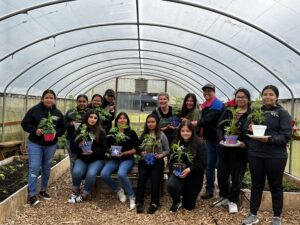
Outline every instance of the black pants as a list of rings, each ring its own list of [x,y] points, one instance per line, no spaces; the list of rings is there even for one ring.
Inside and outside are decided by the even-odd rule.
[[[138,165],[138,170],[139,172],[138,177],[138,181],[136,195],[136,203],[143,204],[144,204],[144,197],[147,181],[150,176],[151,180],[151,200],[150,204],[154,204],[159,205],[160,201],[160,186],[163,175],[164,165],[164,161],[162,160],[156,160],[154,164],[155,165],[147,165],[145,161],[146,160],[139,160]]]
[[[241,185],[244,176],[247,163],[247,153],[245,149],[229,149],[222,148],[218,149],[219,155],[218,154],[217,174],[219,190],[219,196],[224,198],[228,198],[230,202],[239,203],[239,197]],[[231,179],[231,184],[229,183]]]
[[[271,192],[272,200],[272,204],[274,215],[279,217],[281,214],[283,206],[283,188],[282,183],[283,175],[285,167],[287,160],[286,158],[270,158],[248,157],[252,183],[251,191],[250,208],[251,213],[256,215],[259,208],[261,202],[262,194],[265,184],[265,177],[267,176],[269,187]]]
[[[181,178],[177,177],[173,174],[172,173],[170,177],[167,184],[168,191],[171,196],[174,203],[176,203],[180,202],[180,195],[184,196],[183,197],[182,202],[183,207],[188,210],[191,210],[195,208],[197,197],[201,190],[203,183],[203,172],[201,173],[194,174],[190,174],[185,178]]]

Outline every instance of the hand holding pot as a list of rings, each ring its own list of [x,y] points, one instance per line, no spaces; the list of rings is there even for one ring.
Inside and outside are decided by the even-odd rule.
[[[155,154],[155,158],[158,159],[162,159],[164,157],[163,154]]]
[[[43,134],[43,130],[41,129],[37,129],[36,131],[36,135],[39,136],[41,136]]]
[[[178,177],[182,178],[185,178],[191,171],[191,169],[189,168],[187,168],[182,171],[182,175]]]
[[[124,153],[122,152],[118,153],[120,154],[115,155],[115,157],[120,158],[122,157]]]
[[[251,137],[251,139],[265,143],[267,142],[269,137],[267,136],[265,137],[261,137],[257,138],[255,137]]]

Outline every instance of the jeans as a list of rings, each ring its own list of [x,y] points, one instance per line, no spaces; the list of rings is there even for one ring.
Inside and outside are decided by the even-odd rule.
[[[72,176],[72,169],[74,165],[75,159],[76,161],[77,154],[72,152],[70,148],[70,141],[68,140],[66,140],[66,145],[69,156],[70,162],[70,166],[71,174]]]
[[[285,166],[288,158],[262,158],[250,156],[248,158],[252,184],[251,191],[250,206],[250,210],[252,214],[256,215],[259,208],[261,202],[262,194],[265,184],[265,178],[267,177],[268,182],[272,198],[272,206],[275,217],[280,217],[282,211],[283,205],[283,189],[282,182]]]
[[[74,165],[72,171],[72,177],[73,187],[78,188],[80,187],[81,180],[85,177],[85,181],[84,190],[87,194],[91,193],[96,181],[96,177],[104,166],[104,164],[105,164],[103,160],[97,160],[93,162],[88,164],[81,160],[82,159],[79,159],[75,160]]]
[[[56,144],[49,146],[43,146],[30,141],[28,141],[28,158],[29,164],[28,185],[28,196],[31,197],[36,195],[37,191],[38,177],[41,169],[42,180],[41,181],[41,191],[45,191],[46,190],[50,174],[51,168],[51,163],[53,159],[56,149]]]
[[[217,143],[206,141],[207,153],[207,159],[206,178],[206,192],[213,193],[214,189],[215,172],[217,160]]]
[[[116,171],[117,171],[118,178],[123,186],[123,187],[125,191],[129,197],[133,197],[135,196],[129,179],[127,175],[130,172],[134,165],[134,161],[133,159],[130,159],[126,160],[111,160],[107,162],[101,172],[101,177],[106,184],[110,186],[112,190],[116,192],[120,190],[116,182],[112,179],[111,174]]]

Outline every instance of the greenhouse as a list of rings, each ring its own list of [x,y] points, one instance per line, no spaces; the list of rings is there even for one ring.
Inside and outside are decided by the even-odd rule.
[[[292,0],[79,0],[0,0],[0,128],[1,132],[0,155],[0,197],[6,195],[11,186],[5,186],[8,178],[16,175],[5,175],[5,168],[24,165],[29,172],[16,176],[15,180],[23,180],[24,193],[15,197],[16,190],[6,199],[0,199],[0,224],[206,224],[256,224],[259,220],[261,224],[299,224],[300,218],[300,110],[300,38],[300,1]],[[187,189],[190,194],[196,191],[194,207],[189,208],[190,196],[186,197],[182,189],[180,201],[185,209],[180,209],[170,185],[173,175],[166,164],[172,163],[173,140],[184,140],[183,130],[191,125],[193,129],[192,136],[200,139],[198,150],[203,148],[206,156],[202,167],[197,167],[201,172],[201,185],[196,183]],[[145,204],[144,213],[137,212],[144,206],[139,196],[144,149],[139,150],[146,130],[150,114],[155,114],[155,121],[158,127],[167,114],[176,117],[175,109],[180,109],[179,124],[173,126],[173,120],[156,135],[165,135],[168,143],[164,151],[156,153],[155,164],[164,163],[157,182],[160,190],[158,200],[153,200],[154,177],[146,188],[146,202],[150,201],[150,208]],[[104,162],[93,182],[93,192],[85,189],[90,182],[86,171],[77,186],[75,173],[78,160],[90,163],[86,155],[78,156],[83,149],[84,137],[78,145],[76,134],[82,135],[84,125],[93,130],[89,120],[95,113],[100,132],[106,130],[105,145],[94,148],[108,148],[105,157],[111,153],[113,160],[101,159],[93,149],[90,157]],[[33,146],[48,149],[52,140],[57,165],[52,168],[47,191],[52,197],[51,201],[41,201],[36,207],[30,187],[38,179],[33,177],[32,169],[37,159],[31,158]],[[222,195],[221,179],[226,167],[222,167],[220,151],[227,152],[235,147],[247,153],[248,161],[238,168],[241,172],[239,203],[235,203],[230,194]],[[135,164],[127,172],[133,187],[128,189],[119,176],[128,198],[125,204],[119,194],[122,187],[116,189],[106,175],[108,161],[122,162],[132,158]],[[114,143],[109,143],[110,128],[115,128],[121,133],[128,128],[135,136],[126,137],[131,140],[135,138],[124,159],[114,159],[111,150]],[[236,117],[239,122],[238,146],[230,145],[223,133],[228,131],[223,121],[229,109],[231,123]],[[266,132],[261,135],[252,134],[254,103],[262,104]],[[46,112],[55,122],[53,139],[38,141],[45,133],[41,123],[31,122]],[[185,118],[183,114],[188,108],[188,98],[192,102],[195,95],[194,109],[199,111],[196,119]],[[209,110],[219,111],[214,125],[205,123]],[[262,166],[265,176],[255,179],[255,174],[259,174],[258,158],[271,162]],[[195,176],[194,162],[184,166],[188,179]],[[262,197],[252,197],[263,184],[268,181],[267,188]],[[286,192],[277,195],[277,201],[274,193],[282,190],[288,185],[294,194],[290,198]],[[97,127],[96,138],[89,136],[93,147],[100,139]],[[37,175],[49,173],[40,163]],[[43,185],[49,181],[42,178],[41,192],[48,195]],[[256,218],[251,222],[244,222],[248,214]],[[47,96],[53,100],[53,106],[47,107]],[[123,130],[119,124],[122,119],[128,122]],[[185,177],[175,178],[185,187]],[[233,214],[230,208],[231,202],[238,207]],[[230,173],[229,186],[234,186],[234,179]],[[277,185],[273,178],[283,173]],[[255,209],[253,201],[259,201],[260,209]],[[248,189],[242,187],[247,179],[250,183]],[[218,206],[224,199],[230,202],[224,206]],[[242,118],[249,114],[246,121],[242,127]],[[99,106],[94,105],[93,100],[99,98]],[[237,111],[230,110],[232,101]],[[207,175],[212,167],[214,175]],[[33,110],[40,106],[43,112]],[[209,189],[210,177],[213,187]],[[60,172],[52,171],[56,166]],[[210,153],[213,145],[215,154]],[[267,101],[275,101],[272,106]],[[167,103],[166,114],[163,110]],[[18,164],[21,156],[23,163]],[[70,193],[77,195],[69,198]],[[119,201],[114,193],[118,193]]]

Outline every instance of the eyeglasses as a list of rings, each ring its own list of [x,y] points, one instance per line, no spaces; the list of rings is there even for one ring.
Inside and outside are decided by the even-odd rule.
[[[246,97],[237,97],[234,99],[249,99]]]

